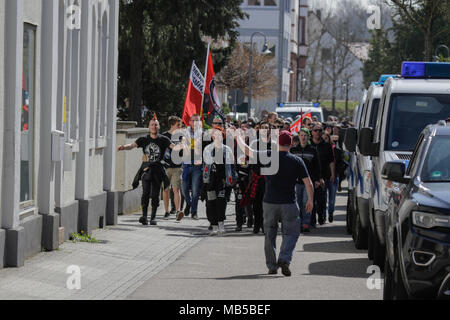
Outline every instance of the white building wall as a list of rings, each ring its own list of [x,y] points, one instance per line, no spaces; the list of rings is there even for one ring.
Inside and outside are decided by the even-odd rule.
[[[89,162],[89,179],[88,183],[89,189],[89,196],[95,196],[100,194],[104,192],[103,185],[103,153],[104,153],[102,149],[93,149],[90,151]]]
[[[3,82],[4,76],[4,40],[5,24],[4,26],[5,18],[5,0],[0,0],[0,182],[2,181],[2,170],[1,170],[3,163],[3,132],[4,110],[4,80]],[[0,229],[2,225],[2,204],[0,200]],[[1,199],[2,189],[2,183],[0,183],[0,199]]]

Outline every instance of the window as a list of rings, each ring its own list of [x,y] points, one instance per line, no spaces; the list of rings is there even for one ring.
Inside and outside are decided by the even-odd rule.
[[[299,19],[298,26],[298,44],[305,44],[305,19],[304,17],[300,17]]]
[[[385,142],[385,150],[394,151],[409,151],[413,150],[416,141],[421,132],[427,125],[436,123],[440,120],[448,117],[450,110],[450,95],[442,94],[397,94],[392,96],[391,103],[388,115],[387,130],[387,138]]]
[[[259,0],[248,0],[248,5],[251,6],[261,6],[261,1]]]
[[[33,197],[34,147],[34,117],[35,71],[36,29],[34,25],[24,24],[23,51],[22,102],[21,115],[21,156],[20,179],[20,203],[32,201]]]
[[[264,0],[264,6],[277,6],[277,4],[275,0]]]

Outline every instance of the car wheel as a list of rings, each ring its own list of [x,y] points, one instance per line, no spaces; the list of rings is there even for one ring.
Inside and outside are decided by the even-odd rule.
[[[397,250],[395,250],[394,260],[393,285],[393,299],[396,300],[406,300],[409,298],[405,287],[401,273],[399,258],[397,252]]]
[[[356,210],[355,214],[355,218],[354,220],[355,222],[353,230],[355,246],[358,249],[367,249],[368,242],[368,238],[367,231],[361,226],[360,217],[359,219],[359,214]]]
[[[381,271],[383,271],[385,263],[385,249],[381,244],[378,238],[377,232],[373,229],[373,264],[379,266]]]
[[[347,205],[346,222],[346,230],[349,235],[352,234],[352,224],[353,208],[352,209],[350,194],[348,196]]]
[[[393,300],[394,296],[394,291],[393,293],[394,285],[394,274],[392,271],[387,258],[385,259],[384,276],[383,299],[386,300]]]
[[[373,232],[370,221],[369,223],[369,227],[368,244],[368,258],[369,260],[373,260],[374,259],[373,254],[374,250],[374,246],[373,241],[374,241],[373,236]]]

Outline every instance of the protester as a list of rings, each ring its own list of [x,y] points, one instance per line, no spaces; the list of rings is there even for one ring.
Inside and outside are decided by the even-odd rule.
[[[160,201],[160,194],[161,186],[164,180],[165,172],[164,166],[162,165],[161,161],[167,149],[178,150],[182,150],[182,145],[175,145],[165,136],[159,134],[160,126],[159,122],[155,117],[149,124],[150,135],[137,139],[134,143],[119,146],[118,151],[128,150],[132,150],[136,148],[142,148],[144,156],[142,165],[135,179],[134,185],[137,189],[136,181],[138,184],[140,180],[142,180],[143,192],[141,202],[143,215],[138,221],[144,225],[148,225],[148,221],[147,219],[148,213],[149,199],[152,198],[152,208],[150,225],[157,225],[156,218],[156,214]]]
[[[169,203],[171,191],[172,191],[175,206],[173,207],[177,214],[177,221],[180,221],[183,215],[181,211],[181,175],[182,173],[181,164],[175,164],[172,160],[171,154],[171,150],[169,148],[165,154],[163,160],[166,170],[167,176],[169,180],[170,184],[163,192],[163,199],[165,210],[165,214],[164,219],[168,220],[170,216],[169,207]],[[179,140],[175,141],[171,138],[175,131],[181,129],[182,118],[174,116],[169,117],[169,122],[170,130],[161,134],[176,144],[182,143]]]
[[[334,219],[333,215],[334,215],[335,206],[337,189],[339,181],[339,177],[335,177],[334,181],[327,179],[325,183],[326,191],[328,194],[328,220],[331,224]],[[342,161],[337,159],[337,157],[341,157],[342,153],[336,149],[335,141],[332,141],[330,135],[326,132],[322,133],[322,138],[324,142],[331,145],[332,149],[333,158],[333,162],[336,169],[336,163]]]
[[[312,183],[302,159],[293,155],[289,152],[292,145],[292,136],[290,132],[282,131],[279,137],[279,169],[277,173],[271,176],[266,176],[266,190],[264,198],[264,216],[265,248],[266,264],[269,270],[269,274],[276,274],[280,267],[284,276],[291,276],[291,272],[289,268],[297,241],[300,234],[300,228],[299,209],[296,201],[295,186],[298,179],[302,179],[307,189],[308,197],[308,201],[306,205],[306,212],[311,212],[313,205],[313,190]],[[281,219],[283,234],[281,247],[279,257],[277,262],[276,255],[276,240],[278,228],[278,224]],[[239,147],[249,156],[253,157],[257,151],[250,148],[239,135],[237,139]],[[270,155],[272,150],[260,152]]]
[[[205,165],[203,171],[203,183],[206,195],[206,209],[207,217],[212,227],[211,236],[218,235],[223,235],[225,232],[224,220],[225,222],[225,213],[227,204],[225,190],[227,185],[231,187],[235,183],[237,176],[233,166],[234,162],[233,151],[227,146],[223,144],[223,128],[215,125],[212,134],[213,142],[206,147],[204,151],[205,159]],[[217,121],[216,118],[213,123]]]
[[[316,189],[320,187],[324,182],[321,176],[320,160],[316,148],[310,145],[310,132],[307,128],[302,128],[298,136],[294,137],[294,140],[298,140],[298,144],[291,149],[291,153],[300,157],[301,157],[305,164],[315,188]],[[305,209],[307,198],[307,194],[305,186],[302,180],[298,180],[296,186],[296,190],[297,202],[300,209],[300,215],[303,232],[310,232],[311,222],[311,214],[307,213]]]
[[[182,180],[182,190],[186,203],[186,207],[184,211],[184,216],[189,216],[190,213],[192,219],[197,220],[198,218],[197,212],[198,208],[198,202],[202,185],[202,153],[204,148],[203,135],[200,118],[199,114],[193,114],[190,119],[190,126],[186,129],[190,140],[190,161],[183,163]],[[177,220],[181,220],[178,216]],[[192,197],[190,193],[192,190]]]
[[[314,199],[315,204],[312,219],[311,226],[315,226],[317,220],[321,226],[326,222],[326,182],[330,180],[333,184],[335,180],[335,170],[334,159],[331,144],[324,142],[322,138],[323,128],[320,124],[315,124],[312,131],[312,136],[311,145],[316,148],[319,156],[322,177],[325,183],[323,183],[317,188],[315,188]],[[316,215],[318,216],[316,221]]]
[[[268,114],[267,121],[270,125],[274,125],[275,124],[275,120],[278,118],[278,114],[275,112],[269,112]]]
[[[256,153],[256,164],[250,164],[251,172],[251,179],[245,194],[244,199],[241,203],[241,205],[252,209],[254,217],[253,233],[258,234],[261,230],[264,234],[263,204],[263,202],[265,191],[265,177],[261,173],[261,168],[264,166],[261,162],[260,158],[258,157],[259,153]],[[258,139],[254,141],[250,145],[251,148],[260,152],[271,150],[270,133],[271,135],[270,126],[267,122],[262,122],[260,131],[258,131]]]

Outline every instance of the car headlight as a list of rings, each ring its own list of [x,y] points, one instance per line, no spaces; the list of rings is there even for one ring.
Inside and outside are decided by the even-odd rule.
[[[419,227],[430,229],[430,228],[439,227],[443,227],[450,228],[450,216],[441,215],[418,211],[414,211],[413,210],[412,215],[413,224]]]

